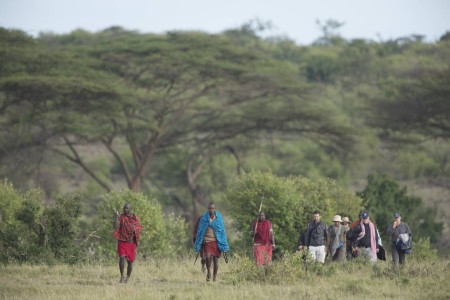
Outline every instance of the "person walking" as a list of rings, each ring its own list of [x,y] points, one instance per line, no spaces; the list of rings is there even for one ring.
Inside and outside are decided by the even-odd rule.
[[[351,229],[352,231],[350,219],[347,217],[343,217],[342,219],[342,223],[344,227],[345,233],[345,237],[346,243],[345,241],[346,254],[346,258],[347,260],[351,260],[353,258],[352,253],[351,240],[350,242],[349,237],[351,234]]]
[[[412,234],[408,224],[401,221],[401,216],[399,212],[396,212],[393,214],[394,222],[389,225],[387,231],[392,241],[391,245],[392,261],[394,266],[403,265],[405,264],[405,251],[398,247],[399,242],[401,241],[404,243],[409,242],[410,244],[411,240]]]
[[[317,210],[313,212],[313,221],[309,223],[305,239],[306,245],[311,256],[315,260],[321,263],[324,263],[326,254],[326,246],[328,242],[327,225],[319,220],[321,219],[320,211]]]
[[[377,230],[375,224],[371,222],[369,216],[368,212],[363,212],[361,215],[361,222],[358,224],[356,226],[353,233],[352,248],[354,252],[356,247],[361,256],[368,258],[372,263],[376,263],[377,259],[377,254],[379,250],[379,247],[377,242],[379,238]]]
[[[272,251],[276,249],[272,225],[272,222],[266,219],[264,212],[260,212],[257,220],[253,221],[251,227],[251,233],[253,238],[254,248],[254,256],[256,264],[260,266],[264,265],[268,265],[271,261],[272,257]]]
[[[200,219],[196,236],[194,248],[197,253],[203,248],[206,262],[207,273],[206,280],[211,281],[211,267],[213,264],[213,281],[216,281],[219,265],[219,259],[222,253],[229,251],[229,247],[226,234],[225,227],[222,215],[217,211],[213,202],[208,204],[208,211],[203,214]]]
[[[329,238],[329,244],[328,251],[333,261],[345,261],[346,250],[345,243],[346,245],[345,226],[341,224],[342,220],[340,215],[334,215],[333,220],[334,224],[330,226],[328,230]]]
[[[142,226],[139,217],[131,212],[131,205],[127,202],[123,208],[123,213],[119,215],[118,210],[114,209],[114,223],[115,229],[114,236],[118,241],[117,249],[119,258],[120,283],[127,283],[131,275],[133,268],[133,263],[135,260],[136,254],[136,250],[142,230]],[[125,278],[124,271],[125,259],[127,262],[127,274]]]

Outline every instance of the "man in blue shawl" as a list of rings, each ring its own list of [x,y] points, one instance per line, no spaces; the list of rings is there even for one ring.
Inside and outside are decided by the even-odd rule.
[[[229,252],[229,247],[226,235],[225,227],[222,216],[219,212],[215,210],[215,205],[212,201],[208,206],[208,211],[201,216],[200,219],[195,241],[195,250],[198,254],[202,248],[205,255],[207,271],[206,281],[210,281],[211,277],[211,266],[213,263],[213,281],[216,281],[216,278],[218,270],[219,260],[222,252]]]

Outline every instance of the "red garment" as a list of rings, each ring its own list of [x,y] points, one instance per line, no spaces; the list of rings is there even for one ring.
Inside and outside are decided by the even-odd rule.
[[[126,242],[118,240],[118,253],[119,257],[121,257],[125,256],[128,261],[134,262],[136,254],[136,244],[132,242]]]
[[[256,227],[256,233],[254,237],[254,243],[256,244],[267,245],[271,245],[270,234],[270,229],[272,228],[272,224],[269,220],[266,220],[262,221],[258,221],[257,226],[256,225],[256,221],[253,221],[252,226],[252,231],[255,231],[255,225]]]
[[[207,241],[209,242],[205,242],[202,248],[203,248],[205,256],[207,254],[221,258],[221,253],[218,248],[218,245],[216,241]],[[201,250],[200,252],[202,252]]]
[[[134,214],[130,215],[121,214],[118,219],[119,223],[119,227],[115,230],[114,235],[119,241],[133,241],[137,246],[142,230],[142,226],[139,217]]]
[[[354,229],[355,229],[357,225],[361,222],[361,219],[360,219],[356,221],[355,221],[351,224],[351,228]]]
[[[265,265],[271,262],[272,256],[272,245],[268,244],[266,245],[254,245],[254,255],[256,262],[257,265],[262,266],[260,265]]]

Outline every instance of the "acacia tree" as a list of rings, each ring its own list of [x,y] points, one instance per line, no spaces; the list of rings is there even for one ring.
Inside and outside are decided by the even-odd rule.
[[[45,48],[41,41],[33,39],[22,32],[0,29],[0,39],[3,46],[0,56],[0,138],[1,142],[0,158],[4,163],[17,162],[19,155],[26,157],[35,151],[40,155],[35,160],[40,161],[44,149],[61,150],[50,142],[56,138],[63,140],[69,140],[69,136],[74,134],[78,131],[90,131],[102,136],[104,116],[112,113],[115,107],[114,103],[119,99],[119,95],[111,84],[106,80],[107,74],[92,68],[91,63],[84,57],[65,51]],[[74,157],[73,161],[78,161],[85,170],[89,171],[80,158]],[[13,170],[17,168],[17,164],[10,166]]]
[[[375,104],[377,112],[377,123],[384,127],[404,132],[413,132],[422,134],[428,137],[450,139],[450,103],[448,100],[450,96],[450,67],[443,70],[415,70],[407,79],[396,86],[395,90],[394,99],[387,98],[378,100]]]
[[[102,144],[118,163],[128,187],[135,191],[140,191],[151,161],[161,152],[172,147],[186,147],[194,156],[201,152],[208,153],[195,162],[186,162],[189,183],[195,199],[195,174],[201,170],[201,166],[223,147],[224,142],[242,136],[252,140],[262,132],[282,132],[285,137],[296,138],[300,135],[334,142],[336,148],[348,145],[345,128],[338,126],[329,113],[309,97],[314,90],[303,82],[295,65],[272,59],[270,53],[252,48],[240,47],[225,35],[211,35],[200,33],[185,33],[175,32],[164,35],[146,35],[125,31],[119,28],[112,28],[103,32],[95,34],[75,32],[67,36],[42,37],[40,41],[46,43],[45,53],[57,53],[61,56],[56,67],[52,63],[45,72],[56,75],[38,84],[32,85],[43,78],[41,72],[27,72],[20,85],[14,85],[14,76],[7,77],[0,87],[5,99],[13,99],[8,112],[15,110],[15,118],[27,119],[29,128],[45,128],[48,135],[38,134],[37,139],[44,143],[45,147],[63,156],[77,164],[106,190],[112,189],[108,180],[98,176],[82,156],[80,146],[87,144]],[[132,165],[128,164],[124,156],[124,144],[132,155]],[[30,107],[25,109],[18,103],[30,103]]]

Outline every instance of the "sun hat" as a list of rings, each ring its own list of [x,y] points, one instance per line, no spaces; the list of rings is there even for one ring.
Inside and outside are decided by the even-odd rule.
[[[348,217],[343,217],[342,220],[342,222],[345,222],[350,223],[350,221]]]
[[[333,218],[333,222],[342,222],[341,217],[340,215],[335,215]]]

